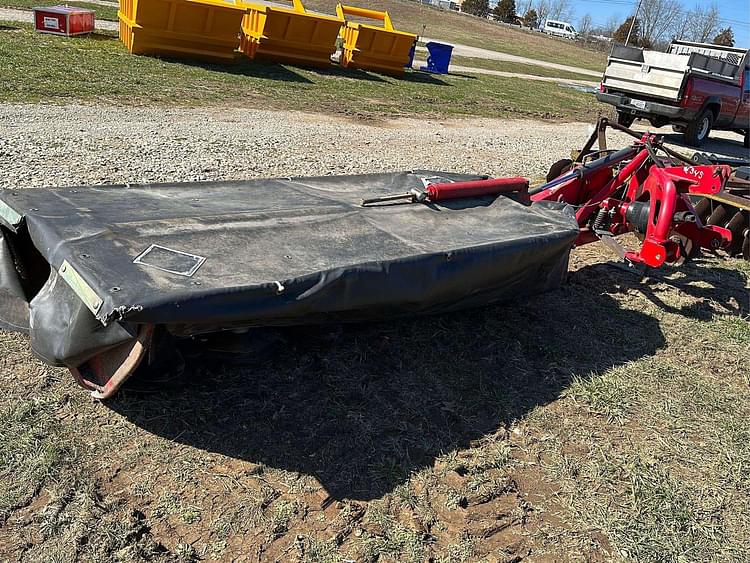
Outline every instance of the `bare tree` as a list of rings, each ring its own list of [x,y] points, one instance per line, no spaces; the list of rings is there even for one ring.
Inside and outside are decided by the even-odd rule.
[[[533,8],[534,0],[520,0],[517,2],[517,6],[518,14],[522,15],[527,13]]]
[[[612,14],[603,25],[600,29],[603,35],[611,37],[620,25],[620,17],[616,14]]]
[[[550,0],[536,0],[535,9],[537,13],[540,26],[544,24],[542,23],[549,17],[550,9]]]
[[[570,0],[550,0],[549,18],[555,20],[568,20],[572,14],[572,8]]]
[[[593,21],[591,15],[587,13],[579,20],[578,27],[578,32],[583,36],[589,36],[592,32],[594,26]]]
[[[673,28],[671,34],[674,39],[678,39],[691,40],[691,18],[692,12],[687,12],[683,11],[682,16],[677,19]]]
[[[704,6],[696,5],[695,8],[688,13],[686,18],[687,22],[687,28],[684,37],[694,41],[706,43],[710,41],[717,33],[719,29],[719,9],[715,3],[710,6]]]
[[[648,44],[653,45],[669,37],[677,22],[683,13],[679,0],[643,0],[641,8],[637,17],[641,25],[641,32],[643,40]]]

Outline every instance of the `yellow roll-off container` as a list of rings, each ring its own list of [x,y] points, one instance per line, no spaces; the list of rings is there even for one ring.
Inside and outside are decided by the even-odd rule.
[[[248,11],[242,23],[241,51],[253,59],[262,59],[304,66],[324,67],[330,65],[330,57],[335,50],[337,37],[344,22],[344,18],[307,12],[300,0],[292,0],[293,4],[291,8],[253,4],[244,4]]]
[[[343,42],[343,50],[340,62],[342,66],[374,71],[394,75],[400,75],[404,73],[404,67],[410,62],[410,52],[417,40],[417,35],[395,30],[390,17],[387,11],[379,11],[337,4],[337,13],[340,18],[346,20],[340,32]],[[383,26],[378,26],[355,22],[347,20],[348,16],[381,21]]]
[[[241,24],[246,11],[240,2],[217,0],[119,0],[120,39],[131,53],[138,54],[218,61],[230,61],[236,58],[240,42]]]

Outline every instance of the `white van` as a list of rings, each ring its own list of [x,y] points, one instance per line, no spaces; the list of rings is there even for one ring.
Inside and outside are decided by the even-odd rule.
[[[571,39],[578,39],[578,33],[573,26],[569,23],[561,21],[550,20],[546,20],[542,31],[547,34],[554,35]]]

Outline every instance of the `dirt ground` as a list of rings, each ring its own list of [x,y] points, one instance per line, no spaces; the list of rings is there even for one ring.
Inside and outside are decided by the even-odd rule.
[[[558,290],[509,304],[441,316],[370,325],[289,330],[262,335],[276,344],[251,363],[233,364],[192,359],[184,382],[150,395],[127,390],[108,403],[93,402],[65,370],[49,368],[31,356],[27,337],[0,331],[0,561],[466,561],[744,561],[750,548],[750,372],[750,265],[710,255],[645,277],[619,267],[605,248],[593,245],[573,251],[569,281]]]
[[[108,404],[92,402],[65,371],[46,367],[29,356],[27,339],[3,332],[1,339],[3,494],[0,556],[7,561],[476,561],[661,560],[684,555],[687,560],[741,560],[748,543],[748,413],[748,323],[748,267],[711,258],[659,279],[642,280],[611,265],[601,248],[577,250],[567,286],[516,304],[434,318],[334,330],[284,333],[284,349],[256,365],[201,365],[184,388],[146,396],[126,392]]]

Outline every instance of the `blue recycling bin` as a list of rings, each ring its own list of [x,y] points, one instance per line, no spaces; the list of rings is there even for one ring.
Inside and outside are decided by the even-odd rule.
[[[422,66],[420,70],[438,74],[448,74],[450,62],[452,56],[453,46],[451,45],[434,42],[425,43],[429,53],[427,60],[427,66]]]

